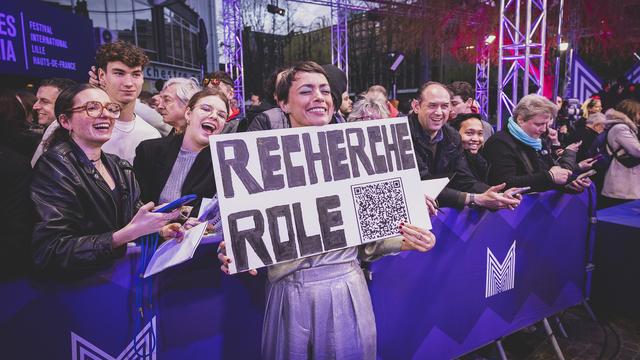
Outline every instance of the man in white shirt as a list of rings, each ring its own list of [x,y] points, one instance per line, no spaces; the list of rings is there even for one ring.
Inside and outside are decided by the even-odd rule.
[[[145,140],[161,137],[160,133],[135,113],[136,100],[142,90],[142,86],[144,81],[143,68],[150,61],[141,48],[121,40],[116,42],[103,45],[97,50],[96,61],[98,69],[98,80],[111,99],[122,106],[120,118],[116,120],[115,126],[110,140],[101,147],[103,151],[114,154],[132,163],[135,156],[135,150],[139,143]]]

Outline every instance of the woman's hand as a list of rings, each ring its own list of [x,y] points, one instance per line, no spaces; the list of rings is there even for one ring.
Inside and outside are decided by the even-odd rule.
[[[595,163],[597,163],[598,159],[596,157],[592,157],[592,158],[585,159],[578,163],[578,166],[581,171],[586,171],[592,168]]]
[[[560,144],[560,142],[558,138],[558,132],[556,129],[549,127],[547,127],[548,131],[548,137],[551,141],[552,145],[557,146],[561,145]]]
[[[112,244],[114,248],[121,246],[142,236],[145,235],[157,232],[170,221],[178,217],[179,215],[179,210],[175,210],[169,213],[161,213],[153,212],[154,204],[153,202],[149,202],[141,207],[128,224],[123,228],[115,232],[114,231]]]
[[[434,247],[436,240],[435,235],[428,230],[408,223],[400,223],[400,232],[403,238],[401,250],[417,250],[423,252],[428,251]]]
[[[219,261],[222,263],[221,267],[221,271],[228,275],[229,273],[229,264],[233,261],[227,256],[226,255],[226,248],[225,241],[221,241],[217,250],[218,256]],[[250,268],[249,273],[254,276],[258,274],[256,269],[251,269]]]
[[[435,216],[437,213],[438,208],[438,204],[437,201],[426,194],[424,194],[425,202],[426,205],[430,216]]]
[[[185,232],[185,228],[178,223],[172,223],[162,227],[159,232],[160,237],[164,240],[175,239],[179,244],[183,240]]]
[[[554,166],[548,171],[551,177],[552,181],[556,184],[561,185],[566,184],[568,180],[572,173],[570,170],[562,168],[559,166]]]
[[[565,150],[569,150],[577,152],[582,143],[582,141],[578,141],[578,142],[570,144],[571,145],[566,146]]]
[[[584,178],[575,180],[565,185],[565,188],[573,192],[580,193],[582,192],[592,184],[592,182],[590,178],[586,177]]]
[[[106,86],[104,82],[98,79],[98,71],[96,67],[97,66],[92,66],[89,71],[88,74],[89,78],[88,80],[89,84],[98,87],[105,89]]]

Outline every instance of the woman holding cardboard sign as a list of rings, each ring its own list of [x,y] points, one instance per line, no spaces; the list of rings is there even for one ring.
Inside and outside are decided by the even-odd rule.
[[[351,358],[376,359],[376,339],[375,322],[370,297],[363,273],[359,265],[359,260],[372,260],[384,255],[406,250],[428,251],[435,245],[435,237],[430,231],[410,224],[399,223],[399,232],[401,236],[368,244],[321,254],[274,265],[268,268],[267,304],[262,339],[262,356],[266,359],[290,358],[294,359],[317,358]],[[277,85],[277,94],[280,106],[287,115],[288,127],[323,126],[329,123],[334,112],[334,108],[327,76],[322,67],[312,62],[303,62],[287,70]],[[224,254],[224,241],[220,246],[219,258],[224,272],[228,272],[229,257]]]

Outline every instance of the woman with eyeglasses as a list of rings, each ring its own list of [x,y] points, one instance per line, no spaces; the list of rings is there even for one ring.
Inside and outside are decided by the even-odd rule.
[[[229,114],[229,103],[227,97],[222,91],[212,88],[206,88],[194,94],[188,102],[184,114],[186,125],[184,132],[170,137],[143,141],[136,149],[136,157],[134,161],[134,169],[141,188],[143,201],[153,201],[157,203],[162,203],[172,201],[184,195],[195,194],[199,197],[191,204],[194,208],[191,213],[197,215],[200,203],[203,197],[211,198],[216,192],[211,155],[209,148],[209,136],[220,134],[224,127]]]
[[[154,203],[141,204],[140,192],[130,164],[115,155],[104,153],[101,149],[102,145],[110,139],[115,120],[119,116],[121,109],[120,104],[112,103],[105,91],[88,84],[78,84],[62,92],[55,102],[55,114],[60,126],[53,134],[47,150],[36,165],[31,190],[37,218],[32,240],[32,254],[36,269],[51,275],[80,275],[109,266],[114,259],[125,254],[127,243],[147,234],[158,232],[164,237],[180,236],[182,232],[179,224],[166,224],[179,215],[177,211],[165,214],[152,212]]]

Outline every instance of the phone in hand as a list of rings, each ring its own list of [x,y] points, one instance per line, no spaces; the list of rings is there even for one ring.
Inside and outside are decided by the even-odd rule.
[[[527,186],[528,187],[522,187],[515,190],[510,193],[511,195],[512,196],[520,194],[522,194],[531,190],[531,187]]]
[[[167,213],[179,208],[186,204],[187,204],[193,201],[197,198],[197,195],[193,194],[189,194],[175,200],[159,209],[153,211],[153,212],[162,213]]]
[[[584,172],[577,176],[575,180],[580,180],[587,177],[590,177],[596,174],[597,172],[596,170],[592,169],[591,170]]]

